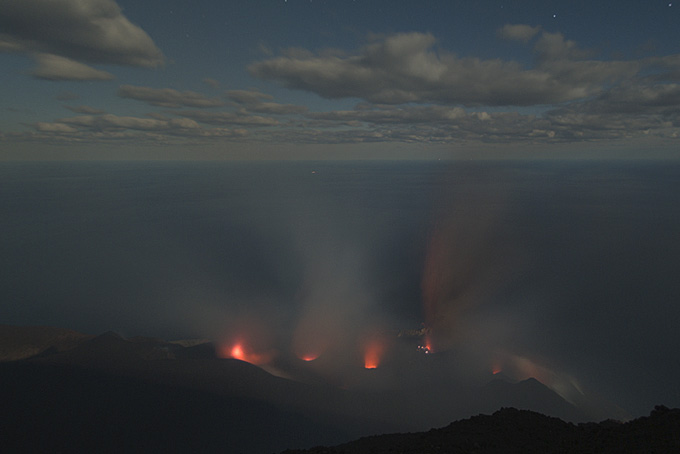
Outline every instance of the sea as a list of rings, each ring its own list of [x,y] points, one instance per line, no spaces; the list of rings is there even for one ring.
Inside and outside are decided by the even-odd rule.
[[[630,160],[494,160],[486,161],[102,162],[0,162],[0,324],[57,326],[95,334],[111,329],[127,336],[142,335],[168,339],[215,338],[247,325],[283,348],[303,319],[322,330],[352,332],[356,326],[379,326],[386,331],[438,326],[443,344],[479,345],[481,353],[501,349],[569,374],[583,386],[590,386],[637,413],[645,414],[656,404],[680,406],[680,329],[680,166],[679,162]]]

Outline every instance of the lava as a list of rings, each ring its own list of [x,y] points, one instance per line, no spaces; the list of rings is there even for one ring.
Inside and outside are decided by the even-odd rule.
[[[417,350],[425,354],[430,354],[431,352],[431,348],[427,345],[418,345]]]
[[[241,342],[237,342],[231,345],[225,345],[221,346],[218,352],[219,356],[223,358],[231,358],[257,365],[262,365],[270,362],[274,355],[272,351],[264,352],[255,352],[248,348]]]
[[[293,348],[293,354],[299,359],[303,361],[308,362],[314,361],[320,357],[321,355],[325,353],[325,348],[321,347],[316,344],[311,344],[306,346],[302,346],[298,345]]]
[[[385,348],[385,346],[383,342],[374,339],[368,342],[365,347],[364,352],[364,367],[367,369],[373,369],[377,368],[380,364]]]
[[[316,354],[315,354],[306,354],[308,355],[303,355],[298,358],[302,360],[304,361],[309,362],[316,360],[320,355]]]
[[[235,344],[231,350],[231,357],[237,359],[241,360],[245,360],[245,354],[241,345],[239,344]]]

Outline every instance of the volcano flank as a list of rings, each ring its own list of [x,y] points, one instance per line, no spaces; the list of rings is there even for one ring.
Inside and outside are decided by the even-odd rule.
[[[595,437],[597,426],[575,426],[571,423],[593,420],[588,410],[568,402],[534,378],[516,382],[491,374],[490,380],[473,386],[453,381],[403,382],[407,385],[388,388],[377,386],[385,376],[394,376],[407,366],[394,364],[367,370],[359,366],[355,381],[340,387],[315,374],[312,361],[294,359],[260,367],[238,359],[221,357],[214,344],[202,341],[169,342],[146,337],[125,338],[113,332],[92,336],[55,328],[0,326],[3,360],[0,364],[0,381],[3,397],[0,445],[10,452],[68,451],[73,452],[271,452],[322,445],[334,445],[374,434],[421,431],[444,426],[455,420],[508,407],[537,411],[570,422],[564,422],[532,413],[505,410],[490,417],[480,416],[422,436],[439,439],[445,434],[458,433],[461,425],[501,427],[507,419],[509,426],[534,418],[539,428],[554,425],[560,428],[559,443],[576,443],[577,437]],[[382,439],[364,439],[348,446],[349,452],[384,452],[373,449],[374,442],[389,447],[395,438],[400,446],[415,446],[415,434]],[[408,367],[436,367],[438,354],[418,355],[419,362]],[[467,441],[450,441],[456,446],[474,445],[477,435],[465,435]],[[609,428],[608,437],[619,432]]]

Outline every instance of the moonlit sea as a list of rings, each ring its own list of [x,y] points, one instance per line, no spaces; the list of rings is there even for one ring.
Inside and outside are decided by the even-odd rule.
[[[680,406],[680,168],[678,163],[631,161],[354,162],[74,162],[0,163],[0,324],[59,326],[95,334],[105,331],[170,338],[217,337],[243,317],[261,319],[283,344],[304,313],[328,295],[345,321],[417,330],[428,317],[427,303],[451,316],[446,342],[496,344],[564,371],[636,414],[648,413],[654,404]]]

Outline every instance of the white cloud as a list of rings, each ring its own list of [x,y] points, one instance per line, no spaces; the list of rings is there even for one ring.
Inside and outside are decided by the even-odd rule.
[[[572,110],[586,111],[590,113],[603,114],[617,113],[621,114],[654,115],[667,115],[680,114],[680,84],[675,83],[657,84],[648,84],[644,83],[630,84],[614,88],[595,99],[571,107]]]
[[[251,104],[261,102],[262,99],[266,99],[270,100],[274,98],[272,96],[258,91],[242,90],[229,90],[226,94],[228,98],[237,103],[242,104]]]
[[[114,140],[118,141],[151,142],[161,143],[191,139],[204,140],[237,139],[245,136],[249,133],[244,128],[204,128],[195,121],[188,118],[155,119],[105,114],[107,115],[85,115],[60,119],[53,122],[38,122],[33,125],[36,132],[26,133],[21,137],[28,140],[47,140],[81,142]]]
[[[592,56],[592,52],[579,48],[576,42],[569,40],[565,40],[564,36],[560,33],[553,33],[543,32],[541,36],[536,43],[534,48],[539,57],[539,61],[554,61],[577,60],[583,60]]]
[[[78,129],[74,127],[61,123],[56,123],[38,122],[35,126],[36,130],[41,132],[60,133],[74,133],[78,131]]]
[[[408,106],[404,107],[359,105],[355,110],[349,111],[335,111],[319,113],[312,113],[307,116],[313,119],[334,121],[346,124],[353,122],[363,122],[377,124],[394,124],[439,123],[443,122],[447,123],[458,120],[466,115],[464,109],[459,107],[431,106]]]
[[[177,90],[167,88],[161,89],[146,87],[127,85],[119,86],[118,95],[123,98],[128,98],[142,101],[154,106],[173,108],[186,106],[191,107],[217,107],[225,104],[219,99],[208,98],[201,94],[196,92],[188,91],[181,92]]]
[[[305,106],[289,104],[283,104],[271,102],[262,102],[260,103],[255,103],[247,106],[246,109],[249,112],[253,112],[265,114],[280,115],[300,114],[304,113],[309,109]]]
[[[289,104],[283,104],[272,102],[266,102],[262,100],[272,100],[273,96],[258,91],[244,90],[230,90],[226,92],[227,98],[242,106],[243,112],[251,112],[275,115],[300,114],[305,112],[309,109],[305,106]]]
[[[194,121],[186,118],[180,119],[162,120],[125,116],[118,116],[109,114],[103,115],[85,115],[60,119],[57,123],[65,124],[70,126],[102,131],[104,130],[127,129],[150,131],[161,131],[171,129],[190,129],[199,128],[199,124]]]
[[[61,81],[65,80],[78,81],[110,80],[114,78],[112,74],[91,67],[67,58],[49,54],[37,54],[34,57],[37,62],[37,66],[32,70],[31,74],[37,78],[55,81]]]
[[[498,36],[503,39],[510,40],[521,41],[525,43],[529,41],[540,32],[541,28],[540,26],[531,27],[531,26],[520,24],[505,24],[498,32]]]
[[[175,112],[179,115],[193,119],[202,123],[214,125],[230,125],[253,126],[271,126],[278,125],[279,121],[273,118],[230,112],[212,112],[206,111],[195,110],[191,111],[181,111]]]
[[[320,55],[281,56],[252,64],[249,68],[252,75],[264,79],[276,81],[290,88],[313,92],[325,98],[361,98],[374,103],[396,104],[409,103],[428,103],[475,106],[525,106],[560,103],[600,94],[606,85],[631,76],[642,68],[641,62],[584,60],[587,52],[578,49],[573,42],[564,40],[562,35],[543,32],[536,45],[538,61],[534,68],[526,69],[516,62],[497,59],[460,58],[441,49],[434,50],[436,40],[432,35],[419,33],[397,34],[363,47],[356,54],[347,57]]]
[[[90,115],[97,115],[107,113],[103,110],[94,108],[86,105],[74,106],[65,105],[64,107],[69,110],[74,111],[72,112]]]
[[[75,62],[113,64],[154,68],[164,64],[165,58],[148,34],[128,20],[114,0],[0,0],[0,51],[20,52],[30,54],[45,54],[70,60],[72,69]],[[47,71],[39,66],[34,73],[38,76],[57,80],[72,79],[57,71]],[[103,74],[97,75],[91,68],[92,80],[104,80]],[[85,71],[81,68],[73,74],[82,76]]]

